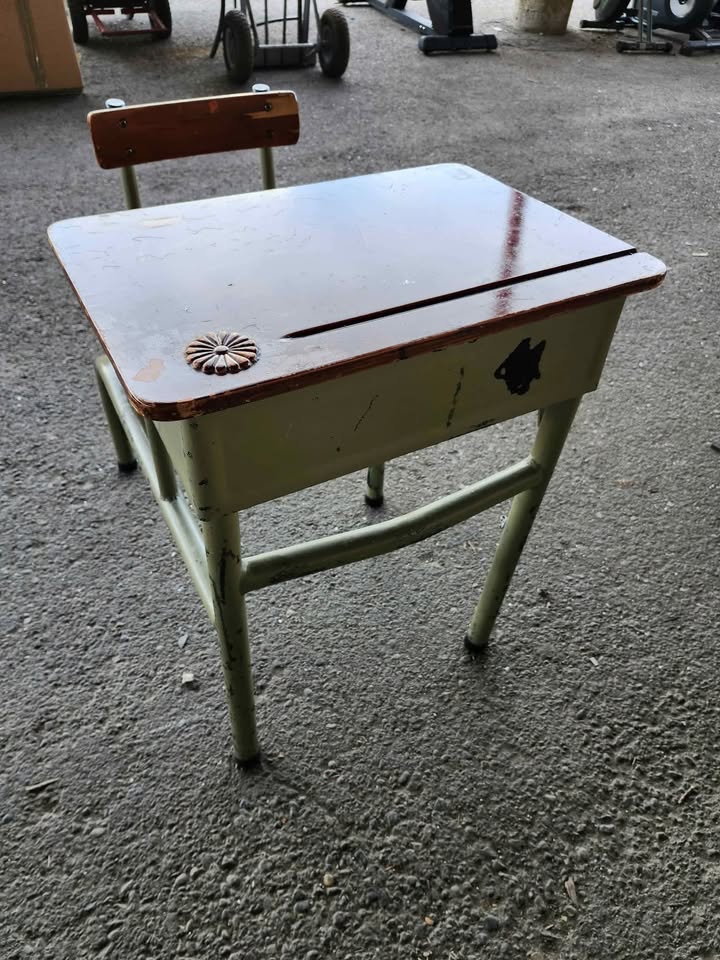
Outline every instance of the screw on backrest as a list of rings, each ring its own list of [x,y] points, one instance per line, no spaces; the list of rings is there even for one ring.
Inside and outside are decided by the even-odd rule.
[[[135,209],[142,206],[139,193],[139,189],[134,165],[121,166],[121,177],[127,209]],[[272,189],[276,187],[276,181],[273,152],[271,146],[260,146],[260,156],[262,180],[264,189]],[[124,108],[126,105],[125,101],[119,98],[108,98],[105,103],[106,109]],[[262,83],[253,84],[252,92],[256,94],[270,93],[270,86]],[[268,101],[264,108],[269,111],[273,109],[273,104]],[[119,122],[122,127],[127,125],[127,119],[121,119]]]
[[[129,165],[120,169],[121,178],[127,209],[136,209],[142,206],[140,198],[138,185],[134,166]],[[124,108],[126,105],[125,101],[119,98],[108,98],[105,103],[106,109]],[[120,124],[125,124],[128,122],[121,119]]]

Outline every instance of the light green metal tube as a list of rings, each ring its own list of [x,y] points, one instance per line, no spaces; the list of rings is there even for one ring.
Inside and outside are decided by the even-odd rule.
[[[196,520],[186,501],[182,496],[169,501],[162,498],[154,468],[154,462],[142,420],[132,409],[127,401],[124,391],[107,359],[103,357],[96,361],[96,371],[123,432],[132,445],[132,449],[149,483],[151,490],[159,505],[177,548],[185,563],[193,583],[210,619],[214,624],[214,610],[205,560],[205,551]]]
[[[126,473],[133,471],[137,465],[136,459],[126,433],[116,411],[104,380],[98,363],[95,370],[99,393],[115,450],[119,469]]]
[[[177,495],[177,485],[173,467],[164,445],[153,422],[146,418],[144,423],[154,467],[159,496],[165,501],[173,501]]]
[[[274,165],[274,159],[271,147],[262,147],[260,150],[260,157],[263,185],[264,189],[274,189],[276,186],[276,179]]]
[[[364,528],[285,548],[248,558],[243,565],[242,592],[248,593],[266,586],[383,554],[427,538],[486,509],[542,481],[542,471],[532,459],[528,458],[468,487],[400,517],[387,520]]]
[[[256,731],[250,648],[244,596],[240,588],[241,561],[239,525],[237,515],[231,514],[202,522],[202,531],[205,544],[209,579],[211,586],[215,616],[215,625],[218,637],[231,725],[235,757],[240,765],[249,765],[257,759],[259,752]]]
[[[365,500],[368,505],[373,507],[377,507],[381,506],[384,500],[384,482],[385,464],[379,464],[368,468],[367,474]]]
[[[127,209],[137,209],[142,206],[140,198],[138,185],[134,166],[129,166],[121,170],[121,176],[126,205]]]
[[[465,639],[466,645],[471,652],[477,652],[486,646],[516,567],[569,432],[580,400],[573,399],[549,407],[543,410],[531,456],[542,468],[542,482],[520,494],[514,499],[484,587]]]

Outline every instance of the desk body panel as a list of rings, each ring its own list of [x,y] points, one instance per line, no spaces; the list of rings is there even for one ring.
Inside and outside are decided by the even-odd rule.
[[[590,392],[597,385],[624,300],[618,299],[551,317],[439,350],[187,421],[156,422],[156,426],[190,498],[201,517],[243,509],[458,436]],[[530,353],[530,364],[537,362],[539,378],[510,384],[497,374],[518,347]]]

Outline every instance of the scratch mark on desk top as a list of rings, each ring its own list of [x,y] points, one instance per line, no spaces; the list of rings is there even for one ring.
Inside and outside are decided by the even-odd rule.
[[[173,225],[181,221],[179,216],[170,216],[168,217],[162,217],[151,219],[146,219],[142,221],[142,226],[148,228],[158,228]]]

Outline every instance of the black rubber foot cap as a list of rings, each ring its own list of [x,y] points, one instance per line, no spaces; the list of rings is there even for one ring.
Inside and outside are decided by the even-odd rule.
[[[137,463],[136,459],[126,463],[122,463],[118,462],[118,468],[119,472],[127,474],[134,472],[137,468]]]
[[[244,771],[258,769],[261,764],[261,753],[259,752],[249,759],[240,759],[235,756],[235,763],[237,768]]]
[[[384,497],[375,498],[365,495],[365,503],[370,507],[374,508],[378,508],[382,506],[384,502]]]
[[[463,640],[465,649],[470,654],[476,656],[484,654],[487,649],[487,643],[479,646],[474,644],[470,641],[470,637],[468,633],[465,633]]]

